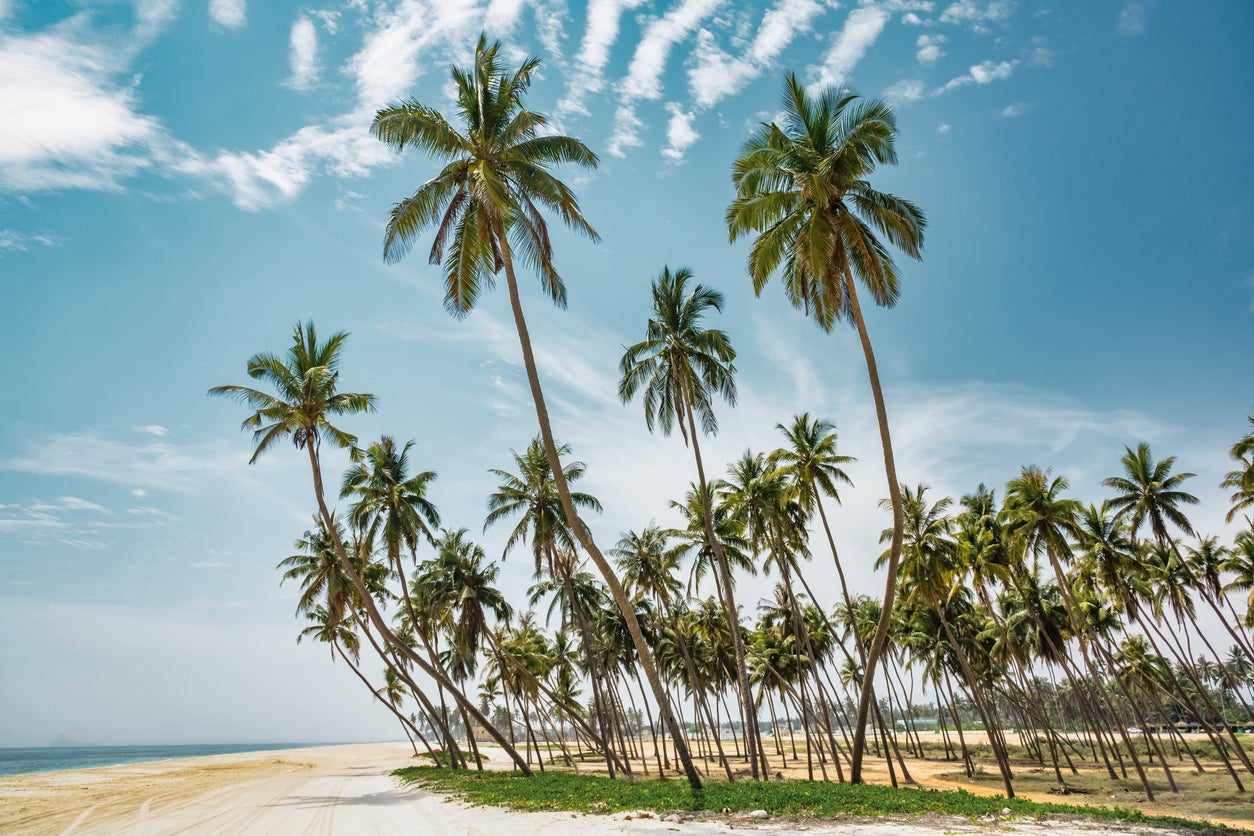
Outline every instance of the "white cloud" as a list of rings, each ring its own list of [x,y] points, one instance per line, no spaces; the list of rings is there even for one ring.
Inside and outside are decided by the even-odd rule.
[[[227,29],[238,29],[244,26],[246,22],[246,0],[209,0],[209,15],[213,23]]]
[[[924,25],[925,21],[913,12],[909,12],[902,16],[902,23],[908,25],[917,26]]]
[[[131,445],[92,430],[54,434],[29,442],[25,451],[0,462],[0,469],[49,476],[75,476],[121,485],[186,492],[203,483],[240,469],[240,449],[221,444],[181,447],[159,439]]]
[[[754,40],[742,56],[733,56],[725,52],[716,44],[714,35],[706,29],[700,30],[688,74],[690,89],[699,107],[709,107],[721,100],[740,91],[749,82],[773,66],[775,60],[797,35],[810,30],[812,19],[824,10],[816,0],[782,0],[778,4],[765,12]]]
[[[662,96],[661,79],[672,48],[698,26],[702,20],[718,8],[725,0],[682,0],[681,4],[663,16],[649,22],[629,64],[627,75],[619,85],[622,102],[616,112],[613,132],[608,142],[607,151],[614,156],[624,157],[626,148],[640,146],[639,129],[643,127],[634,107],[635,101],[656,99]]]
[[[701,137],[692,126],[694,113],[684,111],[678,103],[671,102],[666,107],[671,116],[667,130],[667,147],[662,151],[662,155],[675,162],[681,162],[688,147],[695,143]]]
[[[1125,37],[1137,37],[1144,33],[1146,26],[1146,18],[1149,8],[1152,4],[1152,0],[1126,0],[1120,9],[1116,23],[1116,32]]]
[[[161,425],[153,424],[148,425],[143,425],[134,427],[135,431],[159,437],[163,437],[169,434],[169,429]]]
[[[707,16],[719,7],[725,0],[682,0],[681,4],[665,15],[650,22],[637,46],[626,75],[619,88],[624,96],[630,99],[657,99],[662,95],[661,78],[671,51],[675,44],[685,37]]]
[[[962,25],[979,34],[984,34],[991,31],[988,24],[1004,22],[1014,13],[1015,3],[1010,0],[990,0],[990,2],[982,3],[975,0],[959,0],[946,8],[940,17],[940,23]]]
[[[953,127],[948,123],[943,123],[937,126],[937,132],[943,135],[948,134]]]
[[[1004,108],[1000,113],[1001,117],[1006,118],[1012,118],[1020,116],[1024,114],[1030,109],[1030,105],[1022,102],[1014,102]]]
[[[584,102],[587,96],[600,92],[604,84],[603,69],[608,62],[611,50],[618,36],[621,16],[624,11],[633,9],[642,4],[645,0],[591,0],[588,6],[586,27],[580,48],[574,59],[575,69],[570,73],[566,95],[558,102],[557,111],[559,117],[569,114],[588,114]]]
[[[143,498],[148,496],[148,492],[142,489],[137,488],[131,490],[130,494],[138,498]]]
[[[904,104],[916,101],[923,97],[924,93],[923,83],[916,79],[904,79],[896,82],[884,91],[883,97],[891,102]]]
[[[292,75],[287,84],[298,90],[308,90],[318,81],[319,69],[317,58],[318,45],[316,28],[313,22],[307,17],[302,16],[293,24],[290,35],[289,60]]]
[[[945,54],[940,46],[946,42],[946,36],[939,34],[924,34],[919,36],[916,43],[916,57],[920,64],[932,64]]]
[[[228,566],[226,563],[218,561],[203,561],[199,562],[194,562],[189,564],[190,568],[199,569],[215,569],[224,568]]]
[[[53,247],[58,246],[63,242],[59,237],[43,234],[29,234],[10,229],[0,229],[0,256],[7,252],[20,252],[29,250],[35,247]]]
[[[157,37],[164,29],[167,24],[173,21],[177,14],[178,8],[177,0],[140,0],[136,4],[136,18],[135,37],[140,45],[147,44]]]
[[[0,35],[0,112],[22,116],[0,120],[0,189],[21,192],[63,188],[116,189],[121,180],[151,166],[153,158],[168,142],[157,120],[137,113],[135,95],[128,79],[122,79],[127,58],[123,47],[108,45],[86,27],[87,15],[79,15],[37,34],[21,36]]]
[[[952,79],[932,94],[938,96],[958,88],[972,84],[985,85],[995,81],[1007,79],[1012,73],[1017,62],[997,62],[986,60],[980,64],[971,67],[967,73]]]
[[[862,7],[852,10],[819,69],[814,87],[844,84],[849,74],[879,36],[889,18],[888,11],[875,7]]]

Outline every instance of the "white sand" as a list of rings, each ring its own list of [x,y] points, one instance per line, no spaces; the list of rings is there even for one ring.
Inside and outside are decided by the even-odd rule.
[[[940,836],[957,833],[1007,833],[1067,836],[1098,833],[1167,834],[1164,830],[1073,821],[973,823],[962,819],[834,823],[756,821],[743,816],[721,821],[663,821],[654,816],[589,816],[566,813],[517,813],[494,808],[472,808],[412,786],[402,786],[389,772],[414,763],[405,744],[370,744],[249,753],[0,778],[0,833],[45,834],[380,834],[403,833],[436,836],[501,836],[519,833],[589,836],[596,834],[660,834],[673,832],[708,835],[756,831],[766,836],[853,836]]]

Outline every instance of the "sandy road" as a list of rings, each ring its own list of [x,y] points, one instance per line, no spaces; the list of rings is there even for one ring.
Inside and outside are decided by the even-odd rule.
[[[958,833],[1016,833],[1022,836],[1076,836],[1097,833],[1152,833],[1162,836],[1167,832],[1072,821],[974,823],[966,820],[834,822],[754,821],[743,815],[732,821],[665,821],[652,816],[588,816],[565,813],[516,813],[494,808],[470,808],[413,786],[403,786],[389,773],[413,762],[403,744],[369,744],[251,753],[0,778],[0,834],[134,834],[141,836],[176,834],[241,834],[245,836],[413,834],[424,836],[511,836],[519,833],[571,836],[599,834],[721,836],[755,829],[767,836],[939,836]]]

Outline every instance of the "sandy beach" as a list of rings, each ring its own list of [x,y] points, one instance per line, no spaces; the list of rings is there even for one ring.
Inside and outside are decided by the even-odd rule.
[[[358,744],[287,750],[264,751],[0,778],[0,834],[363,834],[403,832],[465,836],[498,836],[523,831],[570,836],[671,833],[722,834],[752,830],[783,836],[794,834],[888,836],[899,833],[928,836],[957,833],[1013,832],[1021,834],[1166,833],[1162,830],[1069,820],[984,823],[955,819],[917,821],[839,822],[756,821],[744,816],[707,820],[666,821],[654,816],[590,816],[566,813],[521,813],[492,808],[472,808],[413,786],[403,786],[389,773],[414,762],[407,744]]]

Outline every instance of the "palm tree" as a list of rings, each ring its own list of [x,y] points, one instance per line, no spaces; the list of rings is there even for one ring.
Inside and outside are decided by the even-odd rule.
[[[574,526],[563,508],[549,462],[539,438],[534,438],[521,455],[511,450],[517,469],[516,473],[494,468],[489,471],[500,479],[499,487],[488,499],[489,513],[485,519],[484,530],[510,516],[521,515],[505,544],[503,557],[507,556],[514,547],[530,539],[533,551],[535,579],[555,575],[555,556],[558,550],[574,550],[576,543]],[[601,511],[600,501],[588,494],[573,491],[570,495],[574,506],[597,512]],[[568,485],[585,475],[586,464],[576,461],[564,466],[560,472]],[[569,446],[563,443],[558,449],[559,458],[571,452]]]
[[[1169,536],[1166,524],[1170,523],[1191,537],[1195,532],[1180,506],[1186,504],[1195,504],[1199,501],[1195,496],[1179,489],[1185,480],[1194,477],[1193,473],[1170,474],[1176,458],[1170,455],[1155,464],[1148,443],[1141,442],[1135,452],[1127,447],[1121,461],[1125,475],[1104,479],[1102,484],[1119,492],[1106,502],[1118,518],[1127,517],[1131,535],[1135,535],[1146,520],[1157,542],[1175,547]]]
[[[827,420],[811,418],[808,412],[794,417],[792,426],[777,424],[776,428],[784,434],[789,446],[775,450],[771,457],[791,479],[798,504],[808,516],[817,510],[832,552],[846,608],[852,613],[853,605],[843,570],[822,502],[822,496],[827,495],[840,505],[838,484],[853,485],[841,466],[856,461],[855,457],[838,454],[836,450],[837,436],[835,426]]]
[[[874,694],[874,674],[888,634],[902,540],[902,508],[886,410],[874,354],[857,291],[858,280],[879,306],[893,306],[900,293],[898,270],[876,231],[912,259],[921,257],[926,218],[912,202],[873,189],[867,179],[877,165],[895,163],[896,120],[891,108],[879,99],[863,99],[848,91],[827,88],[812,98],[793,73],[787,74],[782,105],[783,125],[763,124],[749,137],[731,175],[738,194],[725,213],[731,241],[757,232],[748,260],[748,272],[759,295],[772,274],[780,270],[786,296],[829,333],[838,319],[850,320],[858,332],[874,399],[894,522],[881,619],[867,656],[858,708],[850,780],[860,783],[867,717]]]
[[[438,477],[434,471],[425,471],[409,476],[409,453],[415,442],[409,441],[399,451],[392,437],[386,435],[359,454],[363,458],[344,474],[340,497],[355,497],[359,500],[350,508],[350,519],[356,528],[367,530],[373,540],[382,534],[383,544],[394,567],[398,567],[401,549],[405,547],[413,556],[420,540],[433,543],[432,530],[440,526],[439,513],[427,497],[428,486]]]
[[[335,332],[324,344],[319,342],[312,322],[294,327],[293,343],[285,359],[268,352],[254,354],[247,363],[248,376],[272,385],[277,396],[252,387],[231,385],[210,388],[209,395],[226,397],[244,404],[254,412],[243,422],[243,429],[253,430],[254,450],[250,464],[278,441],[290,437],[296,447],[307,451],[311,468],[315,497],[322,523],[340,563],[358,593],[369,619],[393,650],[417,665],[464,704],[470,702],[441,669],[430,664],[391,630],[350,559],[326,501],[319,451],[324,437],[337,447],[354,447],[357,438],[331,424],[328,418],[374,410],[374,395],[338,392],[340,356],[347,332]],[[526,763],[471,702],[469,710],[527,775],[532,774]]]
[[[712,401],[716,393],[734,407],[736,392],[733,361],[736,353],[722,330],[702,327],[707,312],[722,310],[723,294],[700,283],[688,288],[693,273],[684,267],[673,274],[667,266],[652,284],[652,314],[646,326],[645,339],[627,348],[620,363],[619,397],[626,404],[642,389],[646,424],[652,432],[656,423],[667,436],[678,422],[681,437],[692,446],[698,474],[698,495],[703,501],[703,524],[714,556],[735,650],[742,717],[753,779],[759,779],[757,749],[759,744],[744,657],[745,652],[728,564],[724,551],[712,528],[708,486],[699,445],[696,419],[699,415],[703,432],[710,435],[718,429]]]
[[[503,269],[506,278],[511,307],[543,441],[562,504],[575,529],[577,540],[597,565],[627,623],[643,669],[667,726],[678,737],[681,730],[670,712],[651,655],[629,601],[611,567],[581,523],[563,477],[520,298],[514,263],[515,252],[538,274],[543,291],[559,306],[565,306],[566,287],[554,264],[552,243],[542,209],[557,214],[565,224],[596,242],[600,237],[583,215],[573,191],[549,172],[550,166],[567,162],[594,169],[599,160],[580,140],[543,132],[546,117],[523,107],[523,98],[541,61],[533,56],[512,72],[500,57],[501,45],[480,37],[471,68],[451,68],[462,131],[455,128],[436,110],[413,99],[380,109],[371,127],[375,136],[399,152],[412,145],[443,162],[443,169],[392,209],[385,233],[384,258],[394,261],[402,257],[426,226],[438,226],[428,260],[444,267],[446,308],[457,317],[466,316]],[[689,782],[697,788],[702,782],[682,742],[678,753]]]
[[[342,479],[341,498],[357,497],[358,501],[350,507],[349,518],[355,529],[362,531],[373,542],[380,534],[392,569],[400,583],[409,617],[416,623],[418,619],[409,596],[409,585],[400,556],[403,546],[415,560],[419,539],[433,543],[432,529],[440,525],[439,513],[427,497],[427,489],[436,476],[434,471],[425,471],[409,476],[409,452],[414,445],[412,440],[398,450],[393,437],[385,435],[364,451],[355,451],[361,459],[346,471]]]
[[[1239,513],[1254,508],[1254,416],[1248,416],[1252,428],[1230,448],[1230,457],[1239,464],[1235,469],[1227,473],[1220,487],[1234,489],[1230,499],[1232,506],[1226,517],[1227,522],[1232,522]]]

